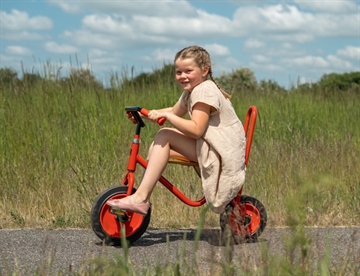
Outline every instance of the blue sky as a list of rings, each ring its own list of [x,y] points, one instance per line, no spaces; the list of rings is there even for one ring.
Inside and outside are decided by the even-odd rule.
[[[301,82],[316,82],[324,74],[360,71],[360,0],[347,0],[239,1],[179,1],[171,0],[124,1],[48,0],[38,1],[0,0],[0,50],[0,67],[10,67],[21,73],[21,65],[27,72],[52,73],[67,76],[70,68],[88,67],[101,82],[108,83],[110,74],[128,72],[133,66],[135,73],[148,72],[161,68],[164,63],[171,63],[176,52],[184,47],[195,44],[202,46],[208,50],[212,58],[214,74],[228,73],[239,68],[250,68],[254,73],[257,80],[274,80],[286,88]]]

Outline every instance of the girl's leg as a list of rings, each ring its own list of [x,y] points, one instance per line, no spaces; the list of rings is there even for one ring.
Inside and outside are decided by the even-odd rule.
[[[155,186],[162,173],[167,165],[170,154],[174,154],[181,155],[192,161],[197,161],[196,148],[196,140],[187,136],[175,129],[169,128],[162,128],[157,134],[149,150],[148,160],[148,165],[143,176],[141,183],[135,194],[121,200],[123,203],[137,204],[149,202],[150,197]]]

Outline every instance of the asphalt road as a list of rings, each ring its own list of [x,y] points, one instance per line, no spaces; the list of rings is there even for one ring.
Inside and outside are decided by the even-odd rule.
[[[212,275],[217,264],[230,259],[243,270],[245,266],[252,268],[264,258],[263,249],[267,248],[272,259],[278,256],[286,256],[285,242],[289,240],[291,230],[287,228],[266,228],[257,243],[234,245],[231,249],[231,254],[227,254],[227,247],[222,245],[219,239],[220,229],[204,229],[199,240],[197,250],[194,251],[196,230],[153,229],[149,230],[137,241],[129,247],[129,258],[135,270],[139,271],[159,265],[170,264],[183,261],[188,264],[194,259],[194,252],[196,252],[196,260],[198,269],[204,275]],[[52,230],[31,229],[27,230],[0,230],[0,275],[10,275],[16,272],[20,275],[31,275],[36,271],[46,271],[54,273],[61,271],[67,275],[85,268],[89,261],[99,256],[105,259],[110,258],[123,258],[123,249],[119,247],[103,246],[100,241],[91,230],[86,229]],[[331,247],[330,253],[331,264],[337,266],[347,262],[360,271],[360,227],[340,227],[336,228],[307,228],[306,232],[311,238],[311,245],[308,251],[308,255],[313,264],[319,263],[324,257],[327,246]],[[186,233],[186,240],[183,239]]]

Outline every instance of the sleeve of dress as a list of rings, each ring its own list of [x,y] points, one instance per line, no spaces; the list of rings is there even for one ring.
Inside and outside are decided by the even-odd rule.
[[[193,91],[191,93],[191,109],[192,111],[194,105],[199,102],[201,102],[209,105],[214,107],[217,111],[220,109],[221,105],[220,96],[223,96],[219,89],[217,87],[213,82],[209,80],[202,83],[195,87]]]

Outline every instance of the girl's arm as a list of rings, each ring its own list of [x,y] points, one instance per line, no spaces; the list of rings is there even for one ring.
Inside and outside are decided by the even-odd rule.
[[[203,134],[207,127],[210,115],[211,107],[205,103],[199,102],[194,105],[192,112],[191,120],[185,119],[181,117],[187,112],[179,105],[181,104],[177,103],[171,108],[167,108],[158,110],[154,110],[150,111],[149,116],[150,120],[156,120],[161,117],[165,117],[170,124],[186,135],[192,138],[196,139],[200,138]]]
[[[176,103],[173,107],[169,107],[150,111],[148,116],[145,116],[140,113],[139,113],[142,118],[148,119],[154,122],[157,122],[157,119],[161,117],[166,117],[164,116],[157,116],[156,119],[153,119],[155,114],[173,113],[180,117],[184,116],[187,112],[187,110],[182,108],[181,107],[179,103]],[[152,113],[152,116],[149,114]]]
[[[155,110],[156,112],[161,113],[172,113],[180,117],[184,116],[187,112],[187,110],[181,107],[178,101],[173,107],[171,107]]]

